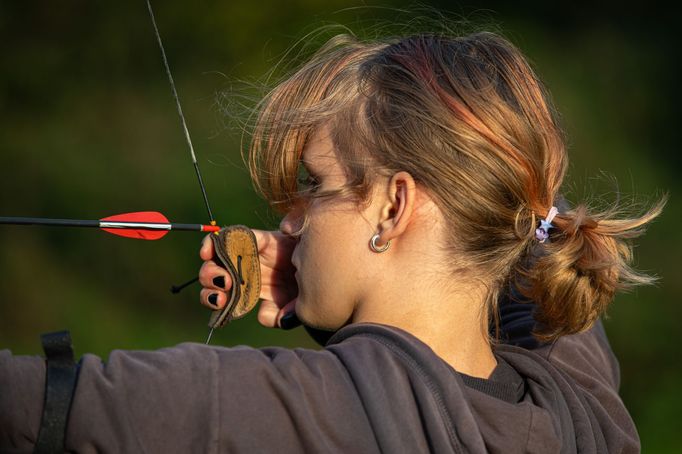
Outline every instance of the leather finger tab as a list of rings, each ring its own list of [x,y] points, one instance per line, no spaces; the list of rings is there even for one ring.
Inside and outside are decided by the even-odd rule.
[[[215,311],[209,319],[209,327],[214,328],[222,327],[230,321],[244,316],[253,309],[259,300],[261,283],[260,267],[256,237],[248,227],[241,225],[234,225],[222,229],[219,234],[211,236],[216,252],[216,258],[228,272],[232,280],[232,286],[227,303],[223,309]]]

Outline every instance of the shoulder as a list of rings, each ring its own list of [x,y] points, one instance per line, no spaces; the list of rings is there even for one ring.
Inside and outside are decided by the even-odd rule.
[[[562,337],[549,344],[533,350],[504,345],[498,347],[495,352],[502,357],[526,379],[527,388],[525,400],[547,411],[551,416],[564,439],[575,437],[576,447],[587,452],[600,452],[605,450],[617,452],[639,452],[639,439],[634,423],[618,393],[619,379],[618,363],[610,347],[601,322],[597,322],[592,328],[582,333]]]

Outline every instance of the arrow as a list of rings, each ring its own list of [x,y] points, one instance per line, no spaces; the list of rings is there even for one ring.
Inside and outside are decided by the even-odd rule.
[[[74,227],[90,227],[99,228],[109,233],[123,237],[147,240],[156,240],[162,238],[171,230],[195,231],[204,232],[216,232],[220,230],[220,226],[214,225],[171,223],[162,213],[150,211],[119,214],[111,216],[98,220],[53,219],[43,218],[17,217],[0,217],[0,224],[23,225],[40,225]]]

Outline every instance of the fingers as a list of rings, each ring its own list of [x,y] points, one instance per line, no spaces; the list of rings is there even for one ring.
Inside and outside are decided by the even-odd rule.
[[[277,326],[277,316],[279,312],[279,308],[273,301],[267,300],[263,300],[260,304],[258,311],[257,318],[260,324],[266,327],[273,328]]]
[[[256,239],[257,247],[258,251],[261,252],[268,247],[269,243],[271,237],[273,232],[255,229],[251,229]]]
[[[294,299],[280,309],[278,316],[278,327],[285,329],[290,329],[300,324],[296,315],[295,309],[296,299]]]
[[[228,297],[226,292],[222,291],[218,291],[211,289],[204,288],[200,292],[200,300],[201,304],[213,310],[217,310],[223,308],[227,302]]]
[[[200,300],[201,304],[212,309],[220,309],[226,305],[228,292],[232,286],[232,281],[226,270],[218,265],[212,259],[204,262],[200,269],[199,276],[199,282],[203,288],[200,292]]]
[[[258,320],[261,325],[271,328],[279,327],[287,329],[297,326],[297,324],[293,324],[291,319],[295,317],[295,309],[296,299],[293,299],[283,306],[281,307],[271,300],[263,300],[260,305],[258,313]],[[289,323],[286,327],[281,321],[289,314]]]
[[[291,258],[292,254],[297,242],[295,238],[278,231],[274,231],[252,230],[256,238],[259,254],[260,262],[263,267],[275,270],[287,270],[292,269]]]
[[[214,249],[213,242],[210,237],[210,236],[214,234],[210,234],[205,236],[202,241],[202,245],[200,249],[200,258],[205,261],[211,260],[214,256]]]
[[[199,281],[202,287],[218,290],[229,290],[232,286],[232,281],[230,276],[224,268],[218,265],[212,260],[208,260],[203,263],[199,272]]]
[[[258,313],[258,320],[264,326],[273,328],[278,327],[285,329],[290,329],[300,324],[295,314],[295,305],[298,289],[293,274],[295,270],[291,262],[291,256],[297,243],[296,239],[277,231],[252,230],[256,238],[261,269],[261,290],[260,294],[261,302]],[[200,300],[201,304],[213,310],[218,310],[224,308],[228,301],[233,283],[227,271],[216,263],[214,245],[210,234],[203,238],[199,254],[203,262],[199,272],[199,282],[203,288],[200,292]]]

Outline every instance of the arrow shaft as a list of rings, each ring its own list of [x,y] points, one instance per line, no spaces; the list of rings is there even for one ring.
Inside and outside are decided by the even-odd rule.
[[[173,230],[196,231],[218,231],[220,227],[200,224],[172,223],[140,222],[116,221],[86,220],[62,219],[36,218],[23,217],[0,217],[0,224],[25,225],[37,225],[98,228],[119,229],[154,230]]]
[[[87,227],[99,227],[100,220],[83,220],[61,219],[36,218],[24,217],[0,217],[0,224],[23,225],[37,225],[60,226]]]
[[[101,228],[135,229],[148,230],[200,230],[201,225],[195,225],[199,228],[191,229],[183,229],[174,227],[174,225],[170,223],[156,223],[134,222],[110,221],[100,221],[99,226]]]

